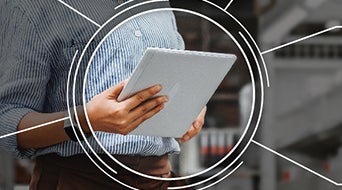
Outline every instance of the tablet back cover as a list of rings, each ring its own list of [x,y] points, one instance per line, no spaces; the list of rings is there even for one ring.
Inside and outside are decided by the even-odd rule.
[[[156,95],[168,95],[169,101],[165,104],[165,108],[151,118],[145,121],[133,131],[130,134],[153,136],[172,137],[180,138],[184,135],[200,112],[210,99],[218,87],[221,82],[227,74],[236,59],[235,55],[227,54],[192,51],[182,50],[175,50],[155,48],[148,48],[145,53],[142,59],[138,65],[118,98],[121,101],[129,97],[142,90],[157,84],[162,84],[163,90]]]

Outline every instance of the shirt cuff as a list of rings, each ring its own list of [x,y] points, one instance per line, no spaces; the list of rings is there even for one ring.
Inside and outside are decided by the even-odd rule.
[[[17,127],[21,119],[27,114],[34,111],[34,110],[26,108],[12,108],[5,112],[1,113],[0,114],[0,118],[1,122],[0,124],[1,128],[0,133],[0,147],[9,152],[13,154],[17,157],[23,159],[32,158],[32,157],[36,151],[35,149],[19,149],[18,146],[17,139],[17,135],[12,134],[16,132],[17,132]]]

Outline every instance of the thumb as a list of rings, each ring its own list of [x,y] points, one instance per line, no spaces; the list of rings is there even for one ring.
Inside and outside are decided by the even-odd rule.
[[[106,90],[106,92],[111,99],[115,99],[116,100],[123,89],[127,82],[125,79],[124,81],[123,81],[116,85]]]

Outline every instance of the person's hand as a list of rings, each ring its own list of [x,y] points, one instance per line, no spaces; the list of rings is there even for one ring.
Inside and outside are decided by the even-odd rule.
[[[99,131],[115,133],[121,134],[125,135],[132,131],[137,127],[144,121],[150,118],[164,108],[164,103],[168,101],[168,98],[165,96],[161,96],[153,98],[152,97],[162,90],[161,85],[156,85],[144,90],[125,100],[120,102],[117,101],[117,98],[122,90],[126,82],[121,82],[121,83],[105,91],[94,97],[91,101],[87,103],[87,111],[89,119],[94,131]]]
[[[190,140],[192,138],[198,134],[201,130],[204,123],[205,116],[207,108],[206,105],[202,110],[199,115],[192,124],[192,125],[188,131],[179,139],[179,142],[183,143]]]

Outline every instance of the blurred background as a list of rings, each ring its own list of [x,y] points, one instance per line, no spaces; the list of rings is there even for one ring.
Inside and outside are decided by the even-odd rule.
[[[334,29],[313,37],[273,51],[266,51],[284,44],[333,27],[342,25],[342,2],[338,0],[260,0],[239,1],[235,0],[227,10],[239,20],[251,34],[261,50],[266,63],[270,80],[270,87],[265,89],[265,100],[264,111],[255,140],[293,160],[338,183],[342,181],[342,150],[341,146],[342,136],[342,29]],[[188,13],[175,12],[179,30],[186,43],[186,49],[228,53],[236,54],[239,58],[208,104],[208,109],[205,125],[200,135],[183,145],[181,154],[172,157],[174,170],[181,175],[189,175],[203,170],[213,165],[230,151],[239,139],[250,113],[252,90],[248,68],[235,44],[223,31],[213,24],[206,20]],[[244,161],[243,165],[227,179],[209,189],[226,190],[336,190],[341,188],[252,143],[240,160]],[[34,161],[16,159],[6,152],[0,151],[0,190],[15,189],[27,189]],[[223,8],[227,6],[229,0],[210,0]]]

